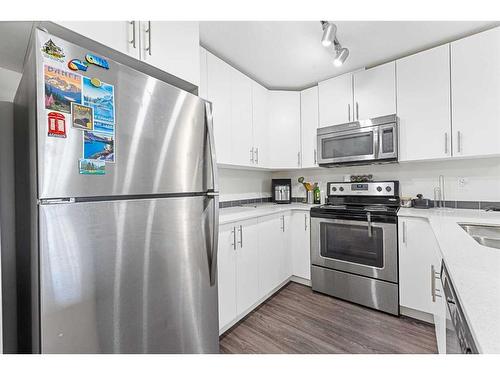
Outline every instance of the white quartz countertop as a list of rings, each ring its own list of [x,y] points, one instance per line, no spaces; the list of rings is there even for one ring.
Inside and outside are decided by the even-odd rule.
[[[480,352],[485,353],[500,353],[500,249],[482,246],[460,227],[457,223],[490,224],[500,225],[500,212],[487,212],[478,210],[437,208],[429,209],[401,208],[397,215],[401,217],[421,217],[428,220],[435,235],[459,300]]]
[[[257,204],[252,204],[234,207],[223,208],[219,209],[219,221],[220,225],[232,222],[254,218],[292,210],[299,210],[308,211],[316,205],[301,203],[282,204],[268,203],[255,203]]]

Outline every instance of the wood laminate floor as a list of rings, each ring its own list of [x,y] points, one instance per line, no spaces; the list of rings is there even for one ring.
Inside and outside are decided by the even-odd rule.
[[[220,340],[220,353],[292,353],[297,354],[330,353],[437,353],[437,345],[433,326],[410,318],[393,316],[314,292],[308,287],[291,282],[222,336]]]

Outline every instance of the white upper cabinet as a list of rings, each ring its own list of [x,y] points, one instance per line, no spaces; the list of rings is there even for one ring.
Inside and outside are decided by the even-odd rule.
[[[353,121],[353,91],[352,74],[348,73],[318,83],[319,97],[319,127],[324,127]]]
[[[500,28],[496,28],[451,43],[451,81],[452,103],[453,149],[453,156],[467,156],[500,154]]]
[[[316,134],[318,126],[318,87],[316,86],[301,92],[301,148],[302,168],[309,168],[317,166],[317,139]]]
[[[199,30],[198,22],[194,21],[146,21],[141,23],[141,36],[142,56],[143,60],[154,66],[180,78],[199,86],[200,82]]]
[[[354,91],[354,114],[355,120],[363,120],[396,113],[396,82],[395,63],[394,61],[369,69],[353,73]]]
[[[268,142],[268,90],[256,82],[252,82],[252,109],[254,152],[254,164],[261,167],[266,167],[268,164],[269,147]]]
[[[208,100],[208,85],[207,81],[208,77],[207,66],[207,52],[204,48],[200,47],[200,79],[199,92],[198,90],[199,97]]]
[[[450,80],[449,45],[444,45],[401,59],[397,61],[397,113],[399,118],[400,150],[400,160],[405,161],[444,158],[451,156]]]
[[[208,100],[212,102],[213,106],[213,118],[214,134],[216,149],[217,163],[231,163],[231,83],[232,71],[231,67],[211,53],[207,52],[207,72]]]
[[[88,38],[105,45],[118,51],[129,55],[138,59],[140,58],[139,25],[139,21],[62,21],[57,23]]]
[[[253,166],[255,158],[253,142],[252,115],[252,81],[248,77],[231,67],[231,132],[232,136],[231,141],[231,163],[243,166]]]
[[[269,115],[268,119],[269,127],[269,154],[270,158],[269,163],[272,168],[300,168],[300,92],[286,91],[269,91]]]

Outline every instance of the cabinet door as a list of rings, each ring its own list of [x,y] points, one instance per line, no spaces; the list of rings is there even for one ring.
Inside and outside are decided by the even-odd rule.
[[[362,120],[396,113],[396,98],[395,67],[395,62],[391,62],[370,69],[357,72],[353,74],[354,88],[354,116],[356,120]]]
[[[269,91],[269,135],[270,163],[273,168],[300,168],[300,92],[284,91]]]
[[[317,166],[317,139],[318,117],[318,87],[316,86],[301,92],[301,159],[302,157],[301,164],[302,168],[311,168]]]
[[[281,215],[282,224],[283,228],[281,234],[281,239],[279,249],[280,253],[279,258],[280,265],[279,270],[280,274],[279,283],[281,283],[288,279],[292,274],[292,239],[294,227],[292,221],[292,216],[290,212],[288,212]]]
[[[199,26],[197,21],[145,21],[141,23],[141,38],[142,59],[152,65],[162,70],[194,84],[199,87],[200,81],[200,60],[199,37]]]
[[[449,45],[444,45],[405,58],[397,61],[397,97],[399,122],[400,146],[400,160],[419,160],[451,157],[451,126]]]
[[[434,314],[438,306],[438,302],[433,302],[432,295],[432,277],[436,277],[433,271],[439,272],[439,248],[433,232],[429,224],[425,219],[417,218],[399,218],[399,273],[400,305],[427,313]]]
[[[236,284],[237,286],[236,296],[237,315],[241,314],[247,310],[258,301],[259,297],[259,255],[258,250],[259,242],[258,240],[259,236],[257,219],[237,223],[236,227],[237,235],[237,262],[236,268],[237,280]]]
[[[231,132],[232,136],[231,141],[231,164],[246,166],[254,166],[252,118],[252,83],[250,79],[242,73],[231,67]]]
[[[231,67],[227,64],[212,54],[207,51],[207,75],[208,99],[213,103],[213,115],[214,133],[216,149],[217,162],[229,164],[231,161]]]
[[[500,62],[500,28],[495,28],[451,43],[451,77],[453,136],[453,156],[468,156],[500,154],[500,76],[499,72]]]
[[[324,127],[353,121],[353,89],[352,74],[348,73],[318,83],[319,95],[319,127]]]
[[[279,285],[281,276],[281,264],[283,232],[282,229],[282,214],[275,214],[267,216],[258,219],[259,238],[258,237],[259,247],[259,298],[264,297]]]
[[[208,86],[207,78],[208,80],[207,74],[208,76],[207,65],[207,52],[204,48],[200,47],[200,79],[199,92],[198,90],[199,97],[208,100],[208,89],[207,84]]]
[[[219,233],[218,262],[218,291],[219,313],[219,327],[222,328],[236,318],[237,314],[236,301],[236,259],[235,228],[233,224],[220,226]]]
[[[310,280],[310,216],[308,212],[295,212],[292,216],[292,225],[291,229],[292,233],[292,241],[291,245],[292,255],[292,274],[305,279]]]
[[[136,58],[140,58],[139,21],[60,21],[58,24],[118,51],[129,55]]]
[[[252,101],[253,123],[254,157],[255,165],[262,167],[267,167],[268,165],[269,154],[268,141],[268,90],[264,87],[255,82],[252,82]]]

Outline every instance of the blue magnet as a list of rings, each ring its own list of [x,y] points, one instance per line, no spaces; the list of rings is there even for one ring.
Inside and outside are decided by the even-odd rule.
[[[107,60],[99,56],[93,54],[87,53],[89,54],[86,54],[85,58],[88,63],[101,67],[105,69],[109,69],[109,64]]]

